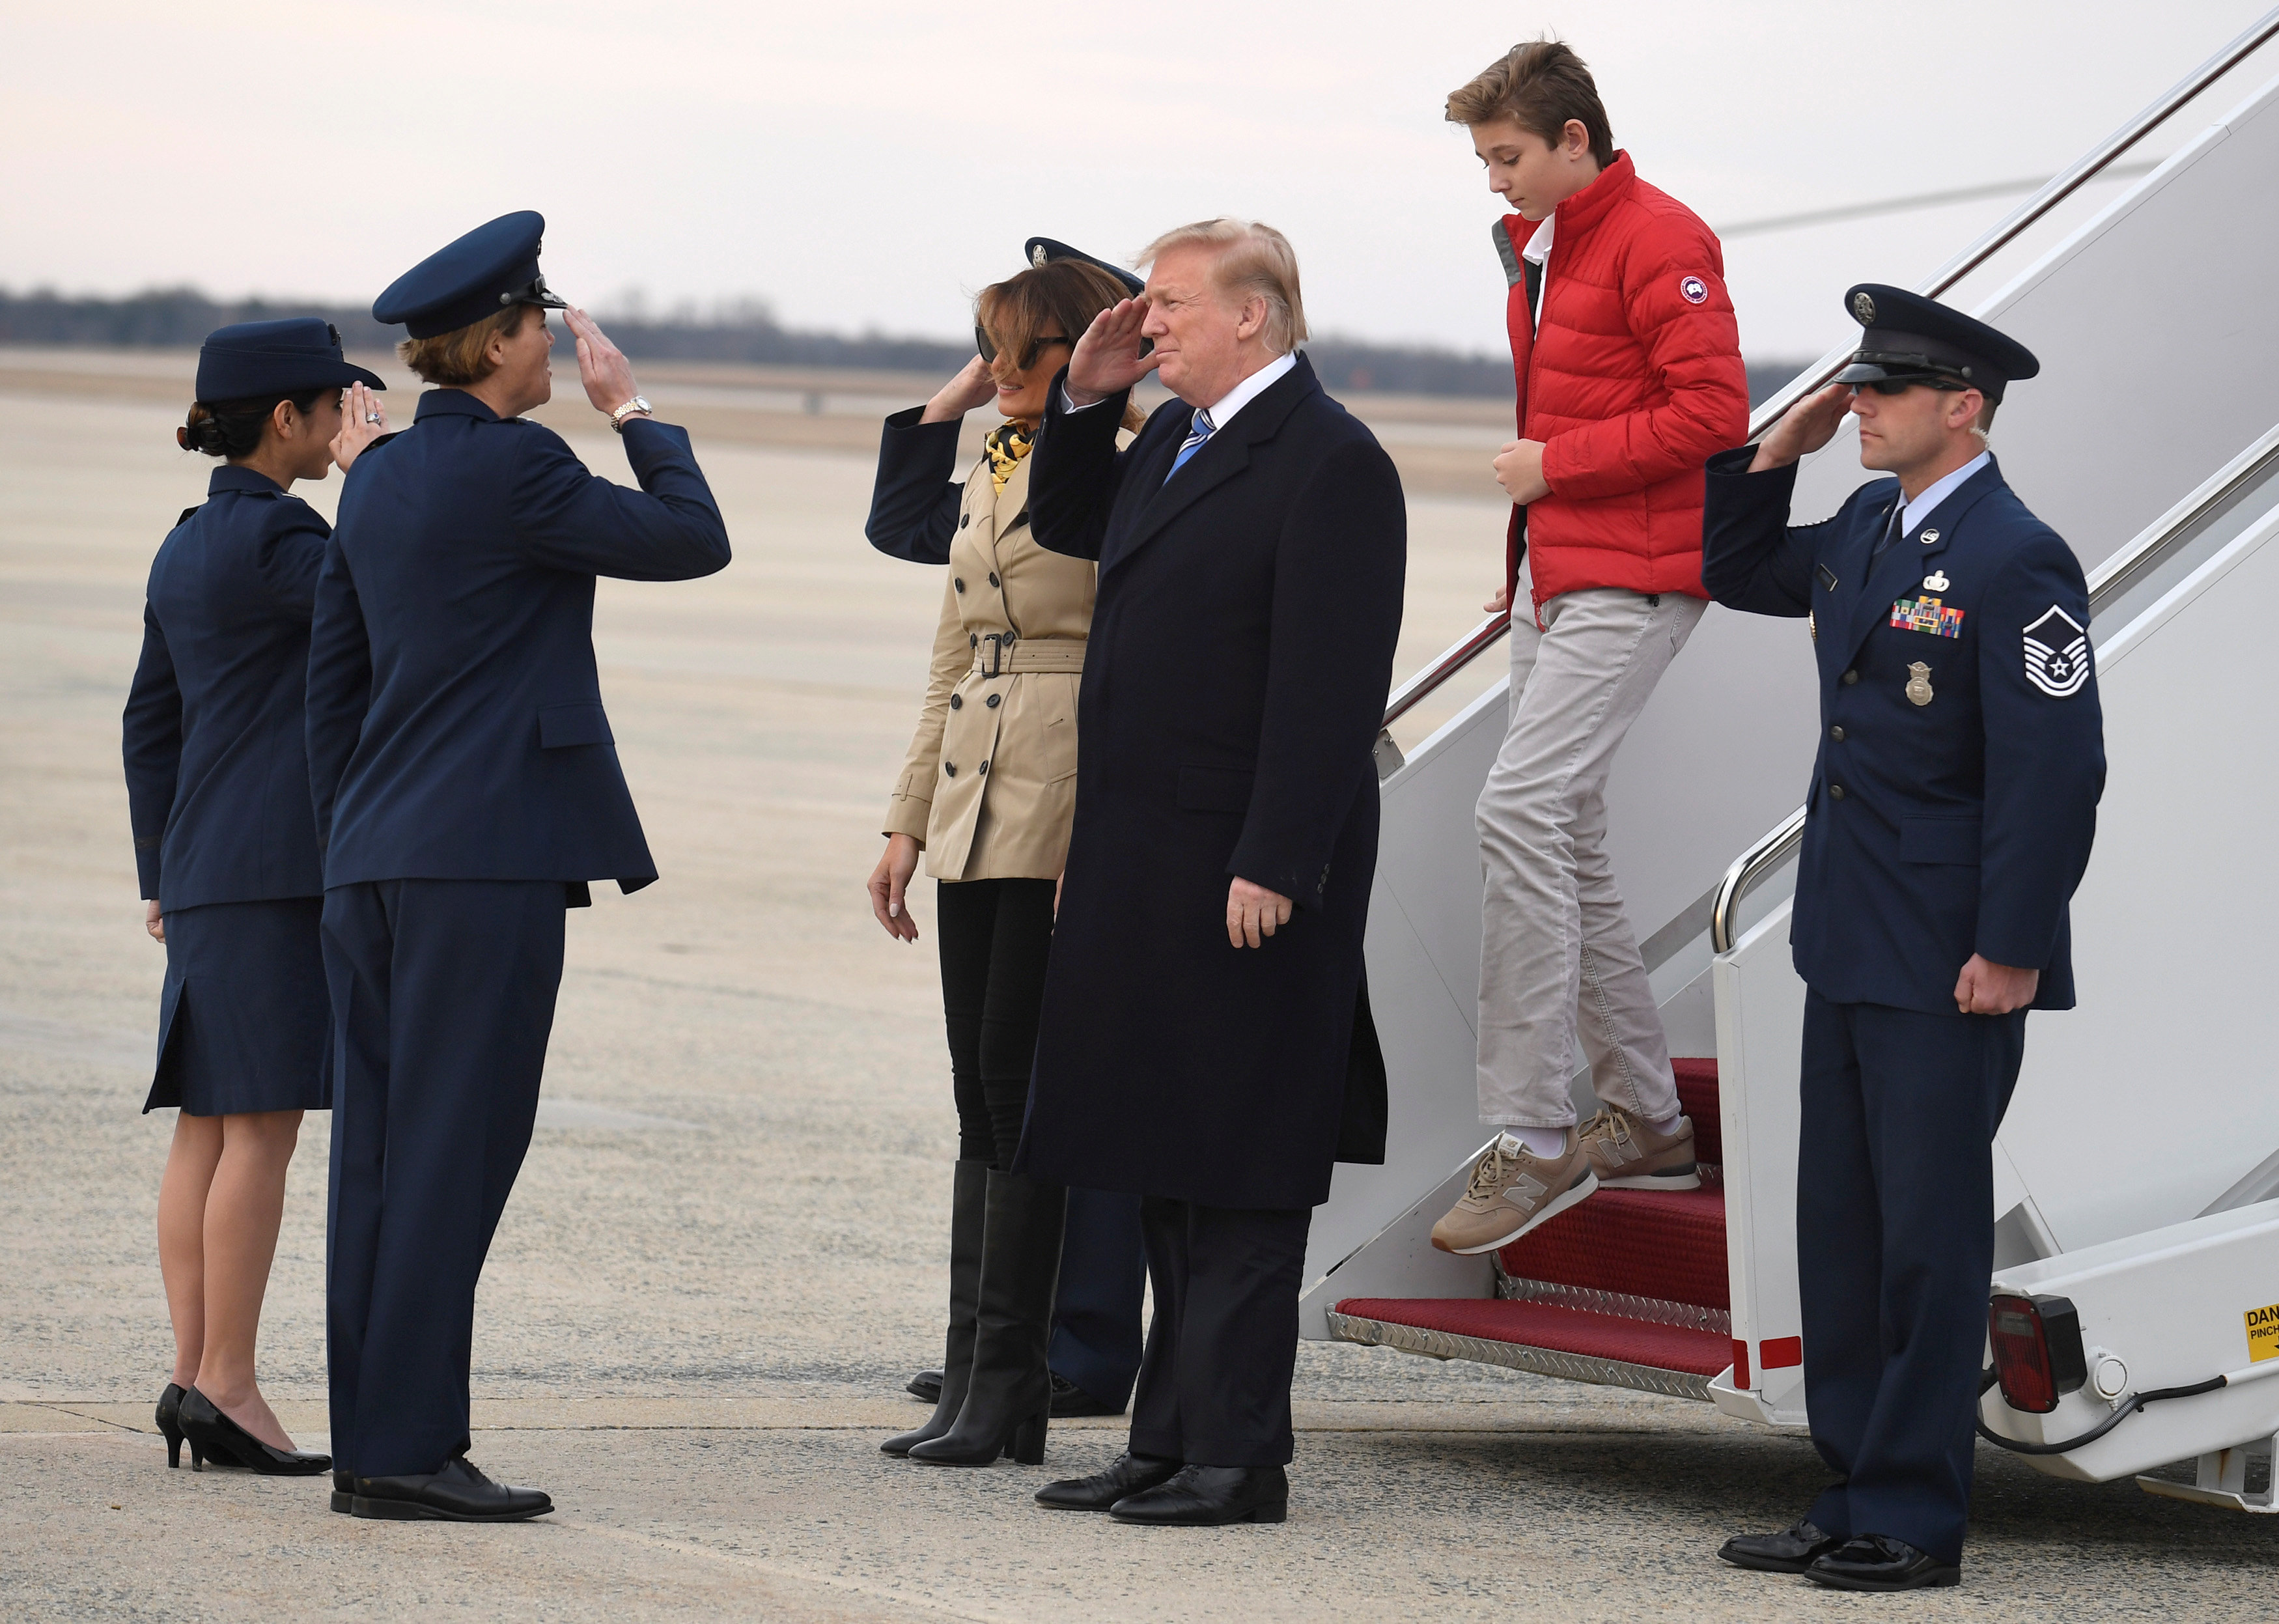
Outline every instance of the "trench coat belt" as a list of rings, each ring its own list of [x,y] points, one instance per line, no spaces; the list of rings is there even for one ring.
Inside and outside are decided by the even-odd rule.
[[[1005,674],[1043,672],[1081,673],[1087,643],[1082,639],[1021,639],[1012,633],[980,634],[976,640],[972,671],[986,678]]]

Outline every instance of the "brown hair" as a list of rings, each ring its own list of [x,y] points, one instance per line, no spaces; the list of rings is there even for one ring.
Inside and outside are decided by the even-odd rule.
[[[1212,274],[1221,289],[1246,299],[1255,295],[1269,306],[1263,336],[1268,346],[1276,355],[1287,354],[1309,336],[1302,308],[1296,256],[1282,233],[1262,223],[1221,218],[1178,227],[1158,237],[1139,256],[1140,264],[1151,264],[1163,253],[1178,248],[1198,245],[1215,247],[1218,251]]]
[[[990,364],[992,373],[1001,379],[1035,363],[1040,339],[1063,337],[1073,346],[1098,315],[1130,295],[1126,286],[1107,269],[1081,260],[1061,259],[1029,268],[981,290],[975,302],[976,318],[997,348],[997,357]]]
[[[1474,126],[1508,119],[1555,148],[1562,142],[1566,123],[1579,120],[1586,131],[1593,159],[1604,169],[1617,157],[1608,117],[1586,65],[1564,42],[1545,39],[1519,44],[1446,98],[1446,120]]]
[[[518,304],[495,313],[464,327],[426,338],[409,338],[397,344],[397,356],[424,381],[443,387],[463,387],[480,382],[495,368],[487,353],[493,337],[511,337],[518,332],[532,306]]]

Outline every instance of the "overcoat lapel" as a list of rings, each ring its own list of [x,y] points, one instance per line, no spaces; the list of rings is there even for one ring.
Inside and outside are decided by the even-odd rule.
[[[1300,402],[1320,387],[1308,360],[1301,354],[1293,370],[1242,409],[1232,424],[1213,436],[1176,475],[1168,477],[1170,465],[1186,436],[1165,433],[1162,442],[1170,448],[1170,455],[1152,456],[1141,478],[1153,480],[1153,488],[1133,492],[1134,518],[1110,556],[1102,559],[1103,573],[1129,558],[1180,514],[1249,465],[1252,447],[1271,439]]]
[[[2003,483],[1997,465],[1991,462],[1945,499],[1915,527],[1900,536],[1871,565],[1868,555],[1889,522],[1891,507],[1879,504],[1876,525],[1864,539],[1853,538],[1860,551],[1854,566],[1863,584],[1852,607],[1845,647],[1847,660],[1853,657],[1875,627],[1887,619],[1892,605],[1899,597],[1911,595],[1936,559],[1951,546],[1970,507]],[[1904,496],[1895,489],[1892,502],[1903,502]]]

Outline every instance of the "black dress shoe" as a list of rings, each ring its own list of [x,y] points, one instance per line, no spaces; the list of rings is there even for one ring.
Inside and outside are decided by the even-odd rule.
[[[1186,1465],[1163,1484],[1126,1497],[1110,1507],[1110,1516],[1118,1522],[1154,1526],[1216,1526],[1241,1522],[1278,1523],[1285,1521],[1288,1490],[1286,1475],[1282,1467],[1252,1467]]]
[[[316,1475],[331,1468],[331,1456],[320,1452],[279,1450],[252,1436],[194,1387],[185,1390],[179,1410],[180,1427],[192,1451],[194,1470],[202,1470],[205,1457],[243,1466],[262,1475]]]
[[[1728,1540],[1717,1552],[1722,1560],[1752,1570],[1801,1574],[1815,1559],[1837,1549],[1845,1542],[1803,1519],[1785,1530],[1768,1535],[1737,1536]]]
[[[1902,1541],[1872,1534],[1856,1537],[1813,1561],[1804,1571],[1807,1578],[1830,1588],[1868,1591],[1896,1591],[1959,1585],[1960,1565],[1945,1563]]]
[[[332,1474],[333,1486],[330,1499],[330,1509],[333,1513],[347,1514],[351,1513],[353,1507],[354,1484],[352,1473],[336,1468]]]
[[[356,1478],[351,1511],[358,1518],[393,1520],[431,1520],[489,1522],[522,1521],[549,1513],[554,1508],[550,1497],[541,1490],[496,1484],[460,1455],[433,1474]]]
[[[915,1375],[906,1384],[906,1390],[913,1396],[929,1404],[940,1403],[945,1374],[940,1370],[926,1370]]]
[[[1111,1406],[1057,1373],[1050,1373],[1051,1397],[1049,1413],[1052,1419],[1064,1419],[1116,1415],[1124,1413],[1124,1407]]]
[[[1167,1482],[1182,1470],[1183,1463],[1174,1459],[1160,1459],[1125,1453],[1105,1471],[1086,1477],[1053,1482],[1038,1491],[1034,1498],[1039,1504],[1050,1508],[1097,1512],[1109,1511],[1117,1501]]]

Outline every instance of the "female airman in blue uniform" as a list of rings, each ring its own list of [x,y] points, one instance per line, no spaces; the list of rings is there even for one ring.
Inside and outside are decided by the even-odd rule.
[[[167,951],[156,1073],[144,1109],[179,1109],[159,1204],[160,1256],[176,1341],[175,1367],[157,1416],[174,1466],[186,1434],[197,1466],[208,1456],[273,1475],[322,1472],[326,1457],[296,1451],[257,1386],[254,1357],[260,1311],[280,1226],[285,1176],[303,1111],[328,1107],[326,1038],[329,1013],[318,931],[323,885],[307,788],[303,717],[314,589],[329,527],[289,490],[297,479],[322,479],[380,431],[376,376],[345,361],[337,333],[324,320],[295,319],[230,326],[211,334],[201,351],[194,402],[177,443],[225,462],[212,472],[206,502],[186,511],[160,548],[148,579],[143,647],[123,724],[131,819],[149,931]],[[342,388],[353,396],[343,427]]]

